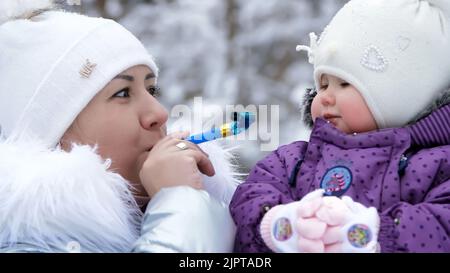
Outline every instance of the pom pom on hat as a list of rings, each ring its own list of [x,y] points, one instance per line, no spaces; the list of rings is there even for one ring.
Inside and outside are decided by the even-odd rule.
[[[50,0],[2,0],[0,3],[0,25],[10,20],[19,19],[24,19],[32,15],[35,11],[43,9],[48,9],[54,7],[54,1]]]
[[[420,0],[423,1],[427,1],[432,5],[440,9],[444,12],[444,16],[450,18],[450,1],[448,0]]]

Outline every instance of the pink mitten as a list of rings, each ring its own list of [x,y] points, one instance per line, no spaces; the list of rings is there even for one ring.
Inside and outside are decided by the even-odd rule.
[[[275,252],[324,252],[324,244],[320,239],[325,233],[327,225],[323,222],[318,220],[315,216],[316,211],[321,207],[324,190],[320,189],[306,195],[302,200],[284,205],[279,205],[274,207],[268,211],[261,222],[260,231],[262,237],[267,246]]]
[[[288,204],[274,207],[263,218],[260,228],[261,235],[266,245],[275,252],[376,252],[379,227],[379,217],[375,207],[368,208],[346,196],[341,199],[337,197],[323,197],[324,190],[317,190],[305,196],[302,200]]]
[[[324,252],[326,247],[327,241],[323,241],[326,235],[328,241],[333,234],[326,234],[329,229],[329,225],[337,225],[342,223],[348,210],[339,198],[335,197],[322,197],[324,198],[314,200],[321,201],[320,203],[316,202],[312,203],[306,202],[299,207],[297,225],[297,231],[299,235],[299,248],[304,252]]]
[[[376,209],[372,207],[368,208],[359,203],[354,201],[349,196],[345,196],[341,199],[334,197],[324,197],[322,201],[322,205],[316,214],[317,218],[327,223],[327,228],[322,240],[325,246],[325,252],[367,253],[372,253],[377,251],[377,240],[379,229],[379,217]]]

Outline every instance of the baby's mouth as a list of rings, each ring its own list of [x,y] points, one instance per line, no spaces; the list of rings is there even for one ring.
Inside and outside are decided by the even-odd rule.
[[[341,117],[340,116],[332,114],[329,114],[327,113],[323,115],[323,118],[327,120],[337,118]]]
[[[325,120],[331,123],[335,126],[337,125],[337,119],[341,117],[336,115],[330,114],[325,114],[323,117]]]

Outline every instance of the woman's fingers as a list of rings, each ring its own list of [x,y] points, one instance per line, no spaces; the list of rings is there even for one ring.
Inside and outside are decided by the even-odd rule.
[[[179,132],[171,135],[167,141],[162,145],[167,146],[174,146],[171,150],[176,152],[180,152],[184,155],[190,156],[190,157],[194,158],[197,164],[199,170],[204,174],[212,177],[215,173],[214,167],[209,159],[209,156],[197,145],[188,141],[186,141],[176,138],[172,137],[186,137],[190,132]],[[180,143],[184,144],[185,148],[176,147]]]
[[[194,159],[198,169],[201,173],[212,177],[215,173],[214,167],[209,159],[209,156],[197,145],[188,141],[181,140],[188,136],[190,132],[176,132],[169,135],[164,138],[157,144],[158,146],[155,145],[154,149],[164,153],[173,153],[177,156],[186,156],[190,157]]]
[[[180,139],[178,140],[184,139],[190,135],[189,131],[177,131],[179,132],[175,132],[168,135],[168,137],[169,137],[176,139]]]
[[[213,176],[215,173],[214,167],[206,154],[196,145],[190,142],[182,140],[190,133],[187,132],[178,132],[165,137],[155,144],[149,153],[140,171],[139,175],[141,182],[149,195],[153,197],[161,188],[182,185],[190,186],[196,189],[203,189],[203,178],[202,173],[206,175]]]
[[[179,140],[181,142],[185,143],[189,149],[195,150],[200,152],[204,154],[207,158],[208,157],[210,156],[202,150],[198,145],[193,143],[189,141]]]
[[[187,132],[176,132],[169,135],[168,135],[159,141],[155,146],[156,148],[156,146],[160,149],[164,149],[171,148],[171,150],[176,150],[173,148],[177,148],[178,150],[181,148],[176,147],[177,144],[181,142],[183,142],[182,138],[185,138],[188,134],[189,136],[189,132],[185,131]],[[188,144],[187,141],[184,141],[187,145]]]
[[[160,146],[163,147],[175,146],[180,143],[183,143],[190,149],[196,150],[202,152],[206,157],[210,156],[202,150],[197,144],[191,143],[193,142],[182,140],[185,139],[188,135],[189,137],[189,133],[190,132],[187,131],[183,132],[176,132],[169,135],[160,141]],[[176,147],[180,150],[182,148]]]
[[[185,150],[184,154],[193,158],[194,158],[200,172],[204,174],[209,176],[213,176],[215,174],[215,170],[211,162],[207,156],[203,153],[197,150]]]

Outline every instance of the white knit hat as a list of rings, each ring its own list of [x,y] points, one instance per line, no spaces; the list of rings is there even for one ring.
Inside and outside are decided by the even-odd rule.
[[[51,6],[51,1],[3,0],[0,6],[0,124],[3,136],[22,135],[36,137],[49,147],[54,147],[77,116],[94,96],[110,81],[118,74],[135,65],[147,65],[157,75],[158,71],[153,59],[139,41],[130,32],[114,21],[101,18],[93,18],[73,13],[58,11],[46,11],[29,19],[25,17],[32,15],[39,9]]]
[[[351,0],[338,12],[324,31],[318,41],[314,33],[310,34],[311,42],[310,47],[298,46],[297,50],[305,50],[309,52],[310,61],[314,66],[314,76],[316,87],[319,88],[321,75],[325,73],[340,77],[353,85],[360,91],[380,128],[404,126],[423,110],[446,88],[450,86],[450,0]]]

